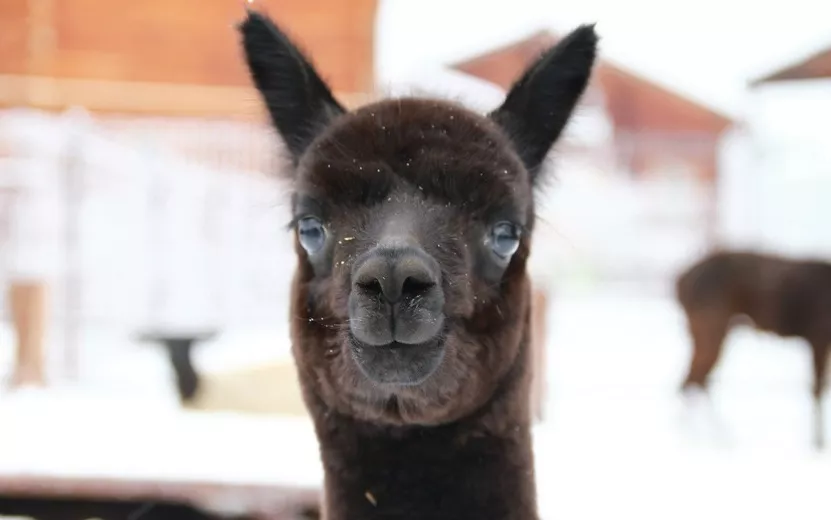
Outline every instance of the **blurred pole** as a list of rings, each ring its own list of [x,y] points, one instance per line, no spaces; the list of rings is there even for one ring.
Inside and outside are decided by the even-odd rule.
[[[708,193],[707,198],[706,213],[706,222],[705,237],[707,249],[711,250],[719,245],[719,212],[718,210],[719,206],[718,201],[719,195],[717,179],[711,179],[707,186]]]
[[[64,368],[66,377],[72,381],[78,380],[80,369],[79,336],[82,300],[82,274],[78,260],[80,233],[80,209],[83,197],[83,137],[81,128],[76,128],[74,124],[78,116],[73,111],[69,113],[71,128],[63,163],[64,221],[64,261],[65,270],[64,285]]]
[[[9,259],[11,248],[11,230],[12,208],[15,203],[17,188],[10,183],[5,183],[6,179],[0,178],[0,250],[4,253],[0,255],[0,278],[4,281],[8,281],[11,270]]]
[[[28,262],[34,259],[31,255],[32,241],[36,239],[36,227],[32,221],[37,219],[36,212],[28,211],[34,203],[35,196],[13,186],[6,194],[6,204],[7,216],[4,237],[4,257],[12,259],[4,266],[8,277],[7,296],[8,306],[16,342],[13,371],[10,384],[14,387],[33,385],[42,386],[46,383],[45,368],[45,349],[44,340],[46,325],[46,306],[47,283],[40,273],[33,273]]]
[[[222,292],[222,283],[223,279],[221,266],[219,260],[222,248],[221,219],[224,206],[224,200],[227,195],[220,186],[222,164],[220,163],[217,170],[209,171],[207,192],[204,200],[203,227],[203,234],[207,244],[205,260],[210,266],[205,272],[208,279],[204,281],[210,289],[210,298],[213,303],[213,319],[217,324],[223,320],[224,314]]]
[[[8,258],[16,253],[15,248],[12,243],[13,207],[21,201],[19,188],[12,185],[0,186],[0,249],[7,254],[0,255],[1,263],[0,270],[8,280],[6,295],[7,308],[16,338],[16,344],[13,371],[11,383],[13,387],[30,384],[41,385],[45,384],[45,364],[43,342],[45,326],[45,312],[39,312],[46,308],[46,285],[40,281],[19,279],[13,272],[15,262],[10,262]]]
[[[712,159],[712,169],[708,177],[706,186],[707,192],[706,201],[705,230],[705,242],[708,250],[715,248],[720,243],[719,226],[719,180],[721,165],[716,151]],[[717,143],[713,143],[709,148],[713,150],[718,150]],[[724,134],[719,134],[716,139],[721,139]]]
[[[45,370],[45,355],[44,340],[46,325],[46,301],[47,287],[43,280],[13,280],[9,285],[8,295],[11,318],[16,334],[17,343],[14,372],[11,383],[12,387],[28,385],[44,386],[46,381]]]
[[[151,164],[150,172],[150,186],[148,191],[149,225],[149,253],[147,257],[150,264],[148,271],[150,276],[148,320],[150,327],[159,327],[163,321],[168,289],[165,277],[166,256],[164,254],[167,248],[165,232],[168,192],[163,168],[160,168],[154,158],[154,142],[147,140],[144,149]]]
[[[547,376],[548,372],[546,363],[547,333],[547,321],[548,297],[546,289],[538,288],[533,288],[531,312],[531,337],[532,357],[531,361],[532,371],[531,390],[530,394],[532,418],[541,422],[544,418],[544,411],[547,394]]]

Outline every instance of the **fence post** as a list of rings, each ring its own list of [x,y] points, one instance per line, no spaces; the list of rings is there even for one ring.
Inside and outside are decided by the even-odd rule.
[[[78,261],[81,235],[79,211],[83,204],[84,178],[84,138],[90,122],[88,115],[83,109],[72,107],[63,114],[67,123],[68,134],[62,159],[61,170],[63,181],[64,205],[64,235],[63,239],[64,251],[64,349],[63,356],[65,375],[70,381],[77,381],[80,374],[80,322],[83,318],[82,306],[83,300],[82,292],[83,288],[82,271]]]
[[[38,203],[38,195],[42,194],[43,186],[36,186],[43,179],[37,178],[34,171],[16,171],[30,166],[29,147],[24,143],[16,152],[12,161],[19,161],[17,166],[4,169],[6,185],[2,187],[4,193],[2,241],[4,263],[3,267],[8,279],[6,291],[8,307],[16,342],[10,384],[12,388],[31,385],[42,386],[46,384],[45,341],[48,284],[47,278],[39,268],[38,247],[34,244],[38,239],[38,226],[42,208]]]

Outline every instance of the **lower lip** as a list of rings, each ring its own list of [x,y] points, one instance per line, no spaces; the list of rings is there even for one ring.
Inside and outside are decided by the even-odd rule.
[[[443,343],[438,339],[427,343],[417,344],[408,344],[395,342],[382,346],[372,346],[364,345],[352,338],[351,350],[353,359],[357,364],[359,369],[365,376],[376,384],[403,387],[420,385],[434,373],[442,361],[445,353]],[[379,364],[386,364],[393,365],[386,368],[392,372],[406,372],[407,363],[413,362],[430,364],[431,368],[422,374],[410,374],[416,376],[409,380],[400,380],[378,381],[379,374],[372,374],[371,361],[363,358],[362,354],[368,352],[377,355],[384,350],[391,356],[396,351],[403,355],[406,351],[423,350],[423,357],[419,356],[419,359],[407,360],[399,360],[401,367],[393,367],[398,362],[389,359],[379,360]],[[379,372],[384,371],[380,368]]]

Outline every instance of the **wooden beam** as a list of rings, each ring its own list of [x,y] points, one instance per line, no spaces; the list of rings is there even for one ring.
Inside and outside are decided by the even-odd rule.
[[[137,114],[151,116],[181,116],[231,119],[260,120],[266,116],[257,92],[252,87],[233,87],[186,84],[134,82],[63,78],[29,75],[0,75],[0,107],[29,107],[58,112],[74,106],[81,106],[92,112]],[[362,93],[338,93],[337,97],[346,107],[353,108],[373,100],[373,95]]]
[[[56,51],[56,44],[55,21],[53,0],[28,0],[27,4],[28,10],[27,37],[27,74],[44,74],[51,70],[53,65]]]

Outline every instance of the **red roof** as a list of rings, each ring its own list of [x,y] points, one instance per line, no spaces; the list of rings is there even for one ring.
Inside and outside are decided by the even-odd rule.
[[[751,85],[756,86],[767,83],[796,80],[825,79],[831,79],[831,46],[795,63],[753,81]]]

